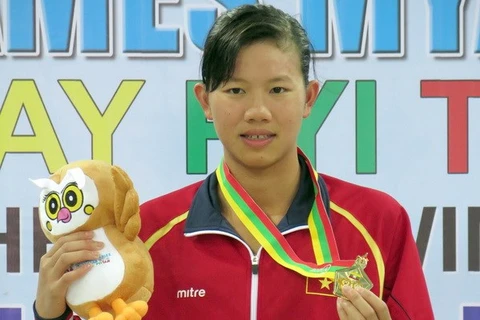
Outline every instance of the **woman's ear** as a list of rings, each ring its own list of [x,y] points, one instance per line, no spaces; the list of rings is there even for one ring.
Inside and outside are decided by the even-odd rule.
[[[311,111],[312,108],[317,98],[319,93],[320,85],[319,81],[315,80],[313,80],[308,83],[306,91],[306,100],[303,117],[306,118],[310,115]]]
[[[194,92],[196,97],[202,108],[206,118],[211,121],[213,119],[211,111],[208,100],[208,93],[204,84],[202,83],[197,83],[194,87]]]

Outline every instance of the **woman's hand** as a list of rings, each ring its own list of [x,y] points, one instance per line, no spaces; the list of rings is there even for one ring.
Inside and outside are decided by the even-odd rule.
[[[38,315],[44,318],[56,318],[63,314],[66,308],[66,296],[67,290],[70,284],[84,275],[91,269],[91,264],[88,263],[77,269],[67,272],[72,265],[89,260],[93,260],[99,257],[99,250],[103,247],[103,243],[92,240],[93,236],[93,232],[77,232],[60,238],[46,254],[41,258],[40,263],[39,276],[35,306]]]
[[[348,300],[341,298],[337,298],[337,308],[338,314],[341,320],[360,320],[364,319],[369,320],[391,320],[390,314],[388,309],[386,303],[373,293],[370,291],[362,288],[354,289],[348,286],[342,288],[342,292]]]

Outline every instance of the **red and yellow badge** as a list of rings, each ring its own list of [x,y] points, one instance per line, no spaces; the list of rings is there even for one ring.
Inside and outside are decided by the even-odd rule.
[[[307,277],[306,280],[306,294],[311,295],[317,295],[334,297],[335,295],[333,294],[334,286],[334,278],[327,277],[319,278],[311,278]]]
[[[370,290],[373,286],[373,284],[364,270],[368,261],[366,253],[364,256],[358,256],[353,267],[342,269],[335,271],[333,278],[329,273],[326,277],[320,278],[306,278],[306,294],[315,295],[319,295],[335,297],[335,296],[344,297],[342,291],[342,286],[349,286],[353,288],[360,287]]]

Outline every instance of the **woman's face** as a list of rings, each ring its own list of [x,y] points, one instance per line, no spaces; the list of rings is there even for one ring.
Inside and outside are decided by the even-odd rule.
[[[288,156],[296,156],[297,139],[303,118],[308,116],[318,94],[319,85],[317,81],[311,81],[306,87],[303,79],[298,52],[293,45],[283,51],[273,41],[266,41],[252,44],[243,48],[238,54],[233,75],[229,81],[221,85],[212,92],[206,92],[204,86],[199,84],[194,88],[197,98],[201,104],[207,119],[213,120],[217,134],[224,147],[224,154],[225,160],[229,166],[237,164],[253,168],[264,168],[280,162]]]

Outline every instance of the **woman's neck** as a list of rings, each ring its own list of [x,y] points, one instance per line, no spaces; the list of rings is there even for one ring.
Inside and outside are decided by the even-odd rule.
[[[234,177],[272,221],[277,224],[283,217],[286,213],[296,194],[300,183],[300,165],[298,161],[298,156],[296,153],[291,156],[267,168],[249,168],[234,161],[230,161],[226,160],[231,172]],[[223,196],[221,196],[222,205],[225,209]]]

